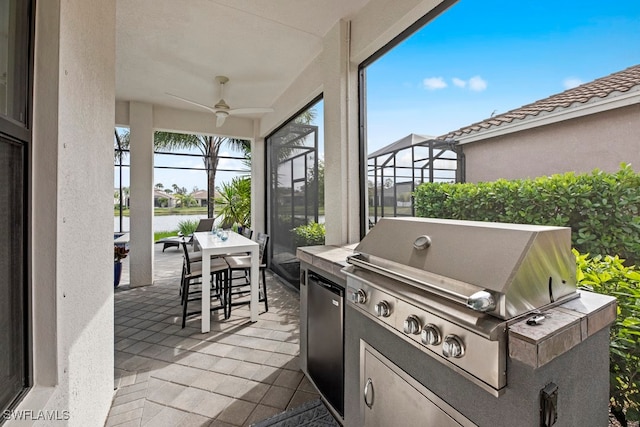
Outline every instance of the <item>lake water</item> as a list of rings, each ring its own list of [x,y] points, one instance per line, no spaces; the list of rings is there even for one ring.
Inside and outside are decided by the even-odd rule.
[[[179,222],[187,220],[197,220],[207,217],[206,213],[205,215],[176,215],[158,216],[154,216],[153,227],[153,232],[166,231],[170,231],[177,230]],[[122,217],[122,229],[126,232],[130,231],[130,217]],[[114,217],[114,232],[120,231],[120,218],[117,216]]]

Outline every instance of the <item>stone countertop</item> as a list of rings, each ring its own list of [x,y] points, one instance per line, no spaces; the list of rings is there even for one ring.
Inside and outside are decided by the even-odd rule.
[[[616,318],[616,299],[613,297],[580,290],[579,297],[553,308],[544,311],[545,320],[540,325],[528,325],[527,320],[532,316],[527,316],[521,320],[509,326],[509,356],[513,359],[518,360],[534,368],[542,366],[584,341],[596,333],[610,325]]]
[[[357,244],[341,246],[326,245],[301,247],[297,248],[297,259],[319,269],[325,271],[345,280],[346,283],[346,276],[341,270],[348,265],[345,258],[353,254],[353,251]]]

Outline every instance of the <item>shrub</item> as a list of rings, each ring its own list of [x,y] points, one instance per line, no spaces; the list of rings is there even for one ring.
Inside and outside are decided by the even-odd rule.
[[[222,184],[217,190],[219,196],[215,198],[216,211],[217,215],[222,217],[222,223],[230,226],[234,224],[238,224],[244,226],[250,226],[251,214],[251,182],[250,178],[242,177],[234,177],[231,182]]]
[[[640,342],[640,273],[634,266],[626,267],[618,256],[596,256],[590,259],[588,255],[581,255],[574,250],[577,261],[577,278],[580,285],[596,292],[617,297],[617,318],[611,329],[610,356],[610,394],[612,413],[626,425],[625,421],[640,421]]]
[[[199,224],[199,220],[193,220],[189,219],[187,220],[183,220],[178,222],[178,230],[185,236],[187,236],[193,234],[197,228],[198,224]]]
[[[325,241],[325,225],[314,222],[305,225],[299,226],[293,229],[294,237],[294,247],[317,245],[323,245]]]
[[[617,173],[611,174],[596,170],[589,174],[576,174],[572,172],[533,179],[511,180],[498,180],[494,182],[473,184],[423,183],[415,190],[416,215],[420,216],[470,220],[521,223],[544,225],[566,226],[572,228],[572,245],[581,252],[596,255],[617,254],[631,264],[639,263],[640,245],[640,175],[633,172],[630,166],[623,164]]]

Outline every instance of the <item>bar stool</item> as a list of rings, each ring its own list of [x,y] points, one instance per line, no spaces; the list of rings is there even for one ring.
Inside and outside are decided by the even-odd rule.
[[[182,329],[186,324],[186,318],[196,314],[201,314],[201,310],[188,312],[188,303],[192,301],[201,301],[202,295],[202,289],[190,290],[191,286],[199,284],[201,286],[211,286],[213,282],[211,298],[219,300],[219,305],[210,307],[211,311],[223,310],[223,314],[225,319],[229,316],[227,309],[226,299],[228,283],[228,265],[223,258],[215,259],[211,259],[211,273],[212,277],[205,282],[202,276],[202,271],[200,266],[194,266],[190,260],[186,240],[181,242],[184,253],[183,274],[181,282],[182,320]]]

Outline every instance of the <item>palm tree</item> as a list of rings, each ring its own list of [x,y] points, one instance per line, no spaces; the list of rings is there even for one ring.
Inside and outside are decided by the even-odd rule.
[[[197,135],[189,134],[182,134],[167,132],[156,132],[154,139],[154,148],[157,150],[163,150],[170,151],[180,149],[190,149],[197,148],[202,155],[205,168],[207,172],[207,188],[209,196],[208,211],[208,217],[213,217],[215,209],[214,203],[215,185],[216,174],[219,160],[219,152],[222,145],[226,143],[241,150],[246,146],[250,146],[249,141],[216,136]]]
[[[154,139],[154,150],[159,151],[170,151],[180,149],[190,149],[197,148],[202,155],[205,168],[207,172],[207,188],[209,195],[210,203],[208,203],[208,216],[213,218],[215,209],[214,208],[215,180],[219,159],[219,152],[222,145],[226,143],[243,152],[250,152],[250,145],[249,141],[216,136],[185,134],[166,132],[155,132]],[[130,142],[129,133],[125,131],[120,134],[116,133],[117,143],[116,148],[128,149]],[[175,184],[172,185],[175,194],[187,193]],[[115,156],[126,156],[126,152],[117,151]]]
[[[223,223],[230,225],[237,224],[243,226],[249,226],[251,218],[251,180],[247,177],[234,177],[230,183],[223,183],[218,189],[219,196],[216,199],[216,203],[220,206],[219,210],[219,214],[223,219]]]
[[[251,162],[251,147],[250,142],[246,140],[215,136],[184,134],[157,131],[154,136],[154,151],[170,151],[180,149],[191,149],[196,148],[201,152],[205,168],[207,172],[207,190],[209,195],[208,212],[208,217],[214,217],[215,203],[214,199],[216,174],[219,160],[219,152],[222,145],[226,143],[233,149],[242,152],[245,157],[244,163],[250,168]],[[126,152],[119,151],[128,149],[130,140],[128,131],[120,134],[116,133],[116,148],[121,148],[116,153],[116,158],[126,156]],[[312,108],[299,115],[293,122],[304,124],[310,123],[316,116],[316,111]],[[180,194],[179,188],[174,184],[174,192]]]
[[[190,194],[176,194],[176,198],[180,203],[181,207],[188,207],[196,205],[197,203],[196,199]]]
[[[173,192],[174,190],[175,194],[186,194],[186,192],[187,192],[185,187],[179,187],[176,183],[172,184]]]

